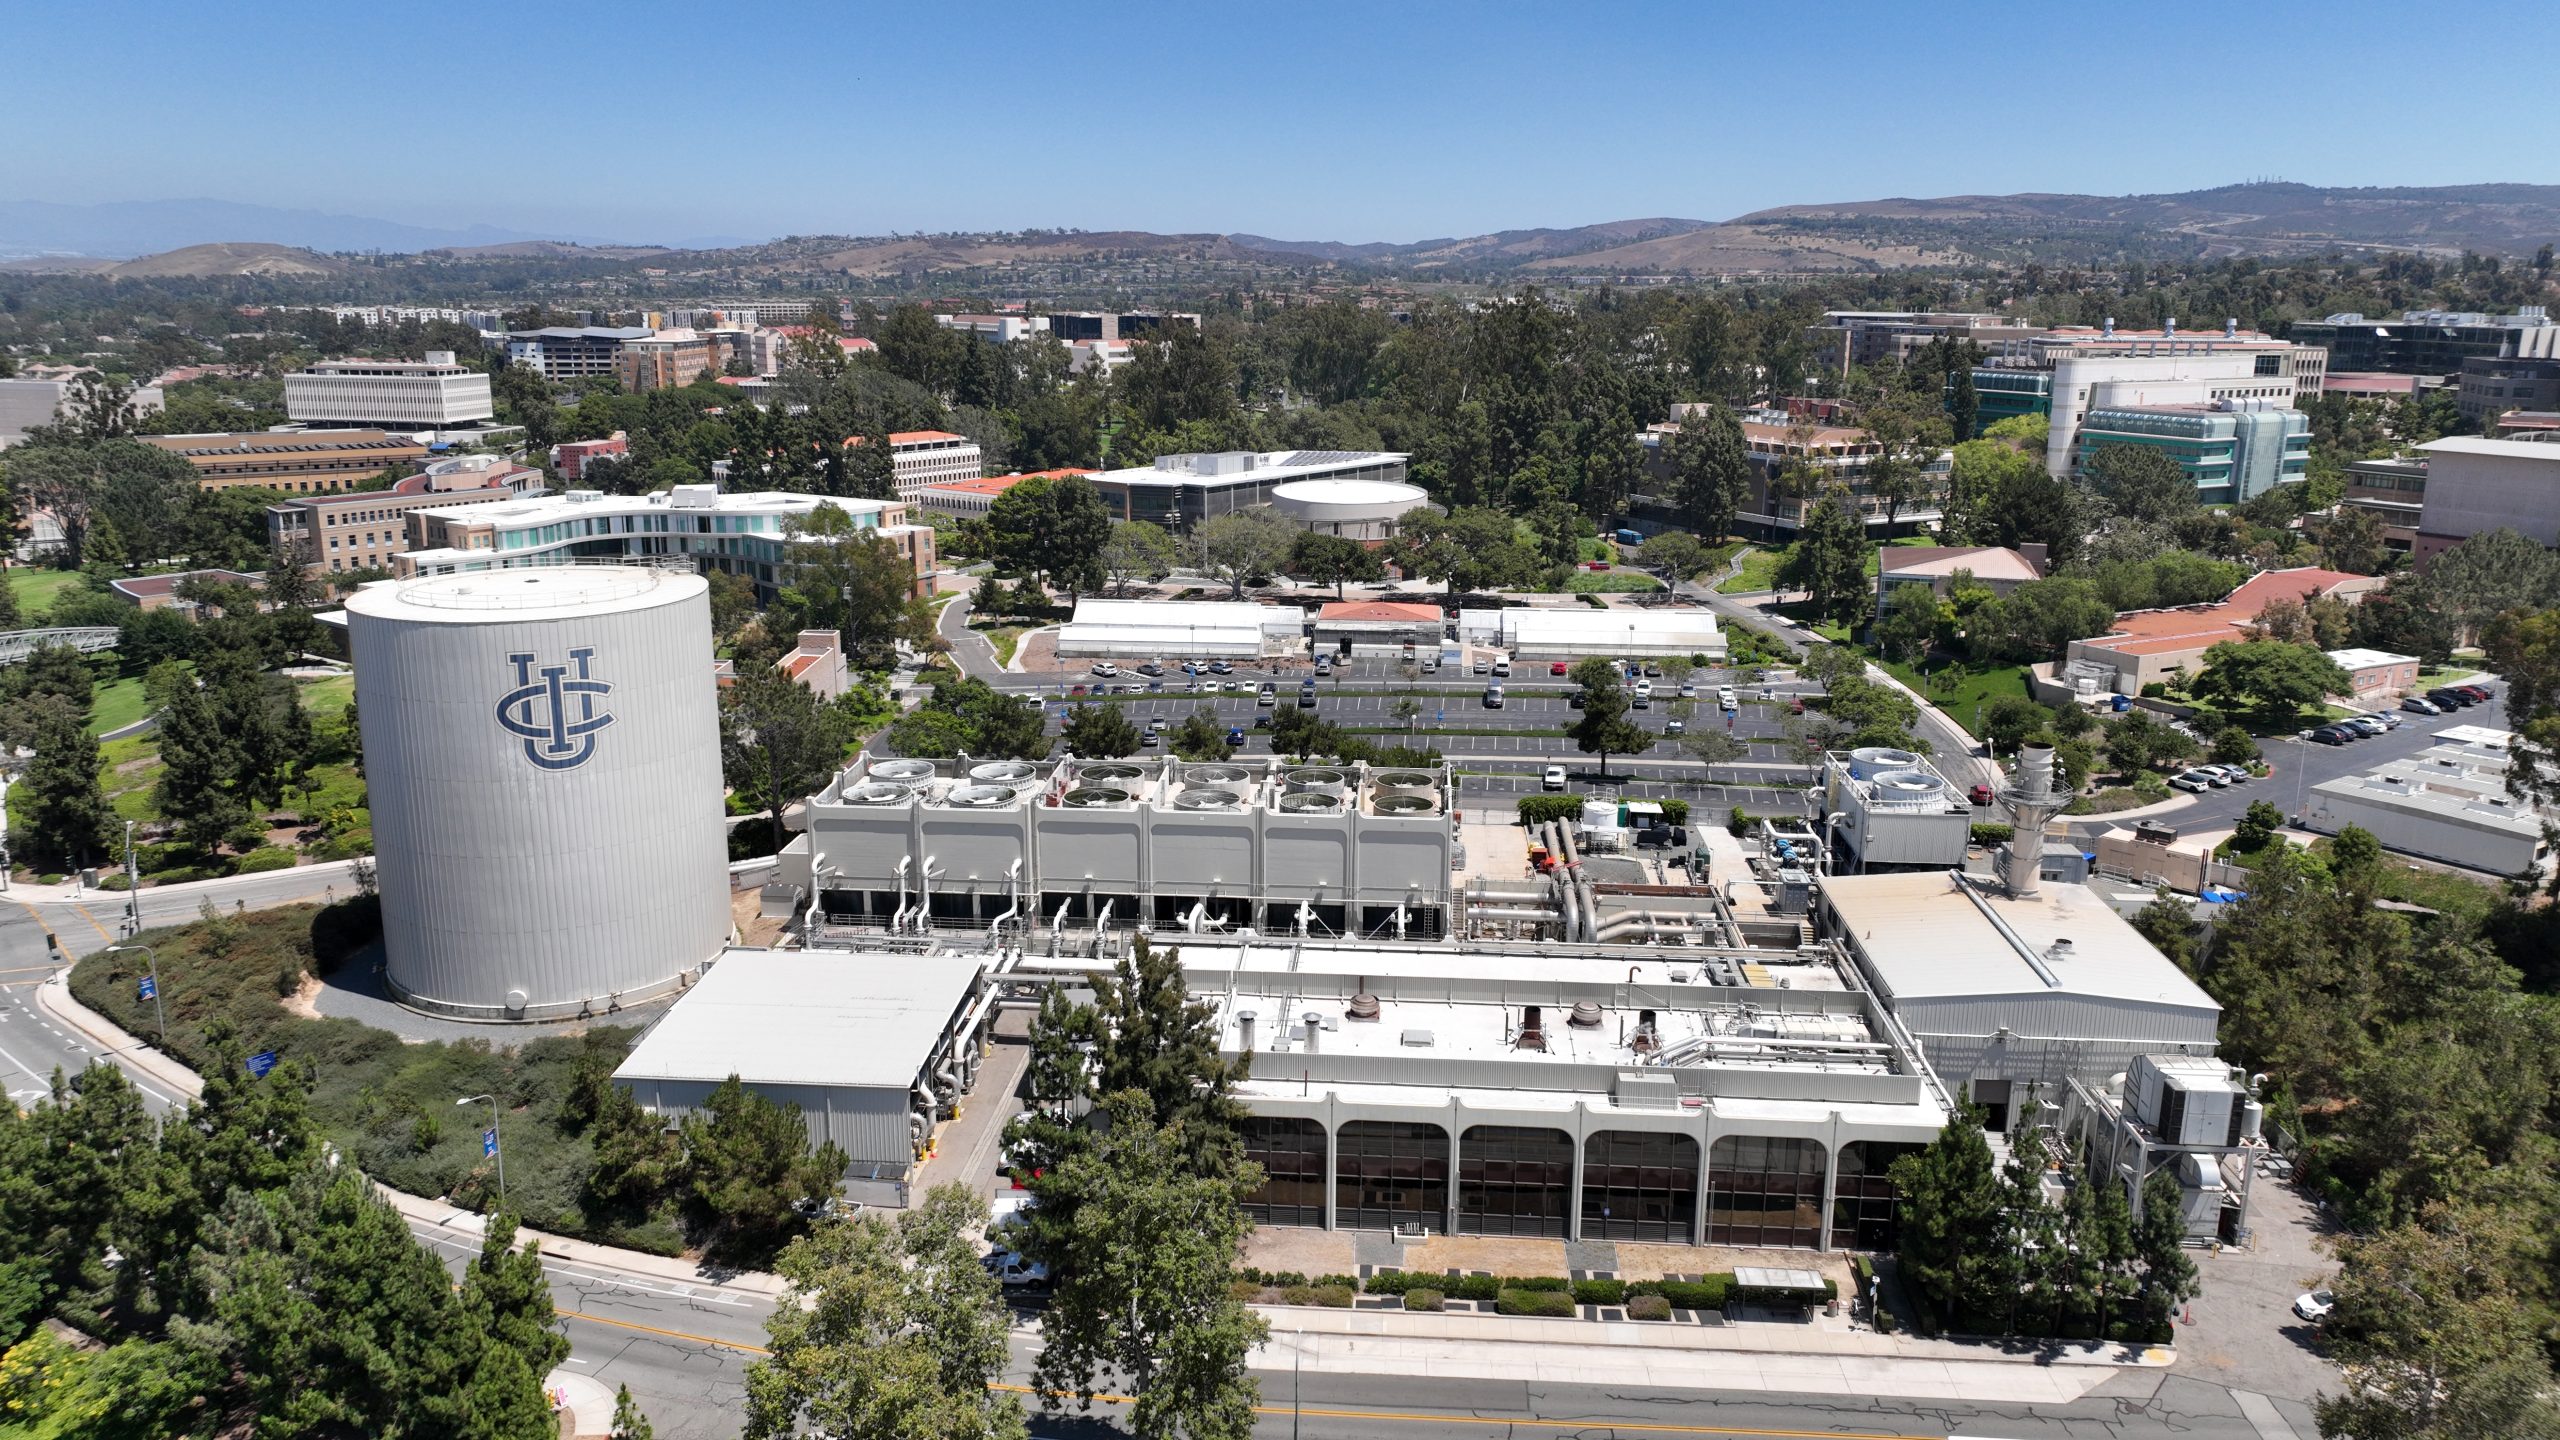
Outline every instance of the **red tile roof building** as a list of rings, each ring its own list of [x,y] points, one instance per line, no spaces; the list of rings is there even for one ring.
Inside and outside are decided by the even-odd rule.
[[[910,498],[911,503],[921,509],[959,517],[983,516],[989,512],[996,498],[1023,481],[1036,478],[1053,480],[1073,476],[1088,476],[1097,472],[1087,469],[1064,468],[991,477],[962,478],[935,482],[919,487]]]
[[[2354,601],[2383,584],[2382,579],[2311,567],[2260,572],[2217,604],[2122,613],[2106,635],[2070,642],[2067,660],[2094,664],[2115,671],[2115,692],[2136,695],[2144,686],[2165,681],[2173,671],[2200,672],[2205,652],[2214,644],[2251,638],[2248,628],[2271,602],[2281,599],[2304,603],[2323,595]]]

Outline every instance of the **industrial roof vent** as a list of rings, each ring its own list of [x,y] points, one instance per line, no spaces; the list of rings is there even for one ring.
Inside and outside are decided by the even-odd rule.
[[[1307,767],[1290,771],[1286,778],[1286,790],[1295,793],[1318,793],[1337,795],[1342,793],[1350,778],[1343,770],[1327,767]]]
[[[1869,780],[1887,772],[1908,770],[1920,763],[1919,757],[1911,752],[1889,747],[1871,746],[1854,749],[1849,753],[1850,774],[1856,779]]]
[[[892,782],[921,782],[934,778],[936,771],[931,761],[901,758],[876,761],[870,768],[866,778],[874,780]]]
[[[1568,1023],[1571,1027],[1588,1029],[1597,1028],[1602,1023],[1602,1011],[1596,1002],[1586,999],[1576,1001],[1571,1008]]]
[[[1129,803],[1131,799],[1129,792],[1108,786],[1085,786],[1069,791],[1063,798],[1063,805],[1075,808],[1095,808]]]
[[[1411,790],[1435,788],[1438,783],[1438,777],[1430,772],[1415,770],[1385,770],[1377,773],[1374,779],[1379,787],[1392,790]]]
[[[2072,940],[2066,937],[2056,939],[2045,953],[2045,958],[2050,961],[2068,961],[2074,958],[2075,948]]]
[[[1243,808],[1243,798],[1236,792],[1223,789],[1202,788],[1186,790],[1175,798],[1174,805],[1176,809],[1190,811],[1234,811]]]
[[[1340,795],[1318,791],[1305,791],[1282,796],[1279,807],[1283,812],[1301,814],[1327,814],[1342,811],[1344,803]]]
[[[1081,784],[1116,782],[1139,779],[1143,772],[1138,766],[1115,762],[1097,762],[1078,766],[1075,779]]]
[[[905,785],[882,783],[864,783],[844,791],[844,799],[848,804],[871,806],[885,806],[905,803],[912,795],[912,789]]]
[[[1020,785],[1036,779],[1038,772],[1036,766],[1020,761],[995,761],[974,765],[969,772],[970,779],[985,785]]]
[[[1376,812],[1383,815],[1408,815],[1429,814],[1437,809],[1437,802],[1433,796],[1408,793],[1381,795],[1375,803]]]
[[[1873,778],[1874,792],[1872,804],[1878,809],[1907,810],[1930,808],[1941,800],[1945,789],[1934,775],[1918,769],[1898,769],[1878,773]]]
[[[1191,782],[1229,786],[1251,781],[1252,773],[1247,767],[1227,764],[1210,763],[1190,766],[1186,771],[1186,776]]]
[[[1356,1021],[1377,1021],[1382,1013],[1378,997],[1364,989],[1351,998],[1346,1011],[1347,1018]]]
[[[945,804],[966,808],[991,808],[1006,805],[1015,798],[1016,791],[1001,785],[973,785],[954,788],[946,797]]]

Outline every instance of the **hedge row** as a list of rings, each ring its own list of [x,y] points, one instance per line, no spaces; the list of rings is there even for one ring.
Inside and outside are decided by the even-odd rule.
[[[1578,821],[1586,797],[1567,794],[1522,795],[1516,803],[1519,822],[1526,828],[1554,821]],[[1685,798],[1650,798],[1661,807],[1665,821],[1673,825],[1686,825],[1691,808]]]
[[[1573,1318],[1577,1313],[1576,1301],[1570,1293],[1548,1290],[1505,1289],[1498,1292],[1496,1303],[1498,1314],[1552,1318]]]

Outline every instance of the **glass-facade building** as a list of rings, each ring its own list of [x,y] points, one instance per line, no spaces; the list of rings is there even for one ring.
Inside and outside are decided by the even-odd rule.
[[[2311,442],[2309,417],[2298,410],[2274,407],[2220,408],[2165,406],[2090,409],[2083,418],[2076,443],[2075,472],[2085,476],[2092,458],[2107,445],[2130,444],[2155,449],[2172,456],[2195,485],[2200,504],[2240,503],[2306,476]]]

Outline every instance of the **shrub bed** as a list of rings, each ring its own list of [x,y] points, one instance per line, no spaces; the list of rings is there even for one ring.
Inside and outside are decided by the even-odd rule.
[[[1665,1321],[1670,1318],[1672,1306],[1666,1298],[1656,1293],[1629,1297],[1625,1302],[1628,1316],[1631,1320],[1648,1321]]]
[[[1403,1291],[1403,1302],[1405,1310],[1415,1312],[1441,1312],[1444,1305],[1444,1293],[1438,1289],[1425,1287],[1415,1287]]]
[[[1733,1284],[1733,1275],[1719,1272],[1696,1282],[1656,1280],[1633,1282],[1626,1289],[1630,1296],[1645,1294],[1660,1295],[1676,1308],[1697,1311],[1722,1310]]]
[[[1504,1289],[1497,1292],[1497,1312],[1504,1315],[1556,1318],[1572,1318],[1578,1313],[1573,1296],[1568,1292],[1556,1290]]]
[[[1626,1301],[1626,1282],[1608,1279],[1587,1279],[1572,1282],[1571,1293],[1578,1304],[1617,1305]]]

